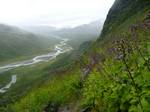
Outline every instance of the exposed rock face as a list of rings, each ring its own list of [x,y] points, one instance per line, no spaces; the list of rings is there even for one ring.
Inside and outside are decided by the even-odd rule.
[[[103,62],[105,60],[102,55],[101,55],[97,53],[91,55],[89,64],[84,68],[82,70],[82,80],[85,80],[88,76],[92,70],[99,62]]]
[[[45,107],[44,112],[58,112],[59,108],[60,107],[56,104],[54,103],[50,103]]]
[[[78,109],[77,106],[78,108],[77,104],[71,103],[65,106],[61,106],[57,104],[53,103],[48,103],[50,104],[46,106],[44,110],[44,112],[81,112],[83,111],[79,110]],[[83,112],[87,112],[89,111],[85,111]]]
[[[150,12],[148,12],[148,17],[150,17]]]

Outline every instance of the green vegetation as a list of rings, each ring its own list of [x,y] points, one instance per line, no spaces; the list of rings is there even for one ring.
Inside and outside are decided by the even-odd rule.
[[[110,10],[108,14],[102,31],[101,38],[108,38],[110,37],[111,39],[118,35],[120,35],[120,33],[128,32],[131,25],[140,23],[146,16],[150,8],[150,4],[148,0],[116,0],[114,4]]]
[[[97,53],[98,51],[102,51],[100,54],[99,55],[103,54],[103,58],[105,58],[105,62],[104,60],[99,62],[96,67],[92,70],[89,76],[84,85],[83,98],[83,107],[87,107],[91,109],[93,111],[100,112],[98,111],[107,112],[119,112],[117,111],[126,112],[149,112],[150,110],[149,106],[150,104],[150,94],[149,90],[150,78],[149,73],[150,75],[149,63],[150,53],[149,55],[150,47],[149,41],[147,42],[139,40],[141,44],[138,43],[138,46],[140,46],[140,50],[136,48],[136,43],[132,40],[125,38],[125,41],[124,39],[118,40],[118,43],[112,44],[112,47],[106,52],[105,52],[101,49],[97,49]],[[145,30],[143,34],[145,34],[143,36],[149,35],[150,33],[150,32]],[[140,33],[140,37],[142,37],[142,32],[138,32]],[[116,49],[117,51],[114,50]]]
[[[8,111],[12,112],[11,111],[9,104],[11,104],[17,101],[24,96],[28,95],[29,93],[33,94],[37,94],[38,91],[38,87],[40,91],[41,91],[48,89],[47,91],[53,93],[54,95],[58,92],[55,91],[60,91],[58,94],[62,94],[63,95],[61,91],[64,89],[65,86],[66,90],[68,87],[66,86],[70,86],[70,89],[65,91],[64,96],[61,100],[65,100],[65,97],[70,94],[72,97],[72,93],[66,93],[67,92],[72,92],[69,90],[73,89],[71,84],[69,83],[73,83],[75,84],[79,81],[80,77],[79,78],[80,71],[77,67],[78,66],[72,66],[79,57],[84,50],[85,52],[85,47],[87,47],[90,45],[90,41],[86,43],[82,45],[82,49],[71,52],[66,53],[59,56],[54,60],[49,62],[40,63],[35,65],[31,65],[26,67],[20,67],[16,69],[5,72],[0,75],[0,81],[1,87],[2,87],[7,84],[10,80],[11,75],[16,74],[17,76],[17,81],[5,94],[1,94],[0,97],[0,111],[4,111],[2,112]],[[20,110],[24,105],[22,104],[24,100],[20,103],[18,103],[23,105],[21,107],[20,105]],[[42,103],[41,106],[39,104],[39,109],[42,109]],[[52,84],[53,85],[53,89],[50,87],[48,87]],[[46,106],[47,103],[46,100],[44,105]],[[45,95],[45,93],[42,94],[42,92],[40,93],[43,95]],[[49,94],[49,98],[50,96],[52,94]],[[70,75],[70,74],[74,74],[75,75]],[[47,98],[47,100],[51,100],[49,99]],[[63,88],[60,90],[58,89]],[[65,103],[67,101],[64,101],[64,102]],[[76,70],[72,70],[75,69],[76,68]],[[75,86],[77,85],[72,85]],[[76,94],[79,92],[75,93]],[[59,96],[58,99],[59,101]],[[53,101],[55,100],[54,98]],[[64,76],[63,74],[64,72]],[[56,87],[57,85],[57,89]]]
[[[4,94],[0,94],[0,106],[2,110],[0,111],[2,111],[4,107],[10,103],[12,103],[17,100],[21,97],[28,93],[32,88],[36,86],[36,87],[48,78],[52,76],[52,74],[50,74],[48,70],[44,69],[48,66],[53,62],[48,62],[50,63],[39,63],[39,64],[26,67],[21,67],[14,70],[11,70],[1,74],[0,77],[1,80],[0,81],[1,87],[5,86],[10,80],[11,76],[15,74],[17,75],[17,82]]]
[[[40,86],[33,89],[24,97],[18,102],[13,105],[10,105],[10,109],[15,112],[23,111],[24,112],[40,112],[44,110],[48,112],[48,111],[53,112],[52,109],[58,110],[63,107],[68,106],[72,103],[75,104],[76,108],[75,112],[83,110],[89,110],[93,112],[100,112],[98,111],[107,112],[116,112],[120,111],[125,112],[129,111],[130,112],[150,112],[149,104],[150,105],[149,99],[150,101],[149,83],[150,78],[149,73],[150,73],[149,69],[150,65],[149,65],[148,61],[150,57],[149,50],[150,52],[150,45],[149,41],[145,42],[150,33],[148,28],[144,29],[144,31],[140,28],[138,28],[137,33],[139,37],[144,37],[145,39],[141,38],[137,38],[139,43],[140,49],[138,49],[134,40],[131,35],[126,35],[128,36],[121,39],[116,40],[116,42],[111,43],[107,49],[96,47],[100,44],[96,42],[91,51],[86,52],[82,57],[82,62],[80,62],[80,68],[76,65],[70,65],[71,69],[67,70],[68,69],[59,69],[58,72],[52,72],[56,74],[52,79],[46,82]],[[81,72],[83,68],[90,65],[93,56],[94,58],[96,54],[99,58],[99,61],[93,66],[89,74],[88,73],[88,78],[81,82]],[[56,69],[65,64],[63,63],[59,64],[61,62],[65,62],[68,57],[64,56],[61,59],[55,62],[53,66],[57,65]],[[92,56],[90,53],[94,53]],[[139,50],[142,52],[140,54]]]
[[[84,85],[83,92],[83,101],[82,105],[84,108],[88,108],[93,112],[150,112],[150,91],[149,87],[150,81],[150,60],[149,62],[150,56],[150,43],[149,38],[150,32],[149,28],[150,28],[148,20],[146,20],[148,13],[150,5],[150,1],[144,1],[136,0],[138,1],[131,0],[133,1],[116,0],[115,4],[111,9],[106,20],[102,34],[100,38],[93,47],[93,51],[99,55],[99,63],[94,67],[93,67],[91,72]],[[89,65],[87,59],[86,60],[87,65]]]
[[[68,103],[68,101],[74,101],[78,96],[78,89],[81,88],[76,85],[79,81],[79,76],[80,72],[77,70],[78,71],[69,72],[65,73],[65,76],[58,76],[58,75],[53,78],[49,81],[41,86],[41,87],[34,89],[24,98],[19,102],[14,105],[13,108],[14,112],[21,112],[19,111],[26,112],[40,112],[48,105],[46,104],[54,103],[52,104],[57,104],[57,106],[62,106]],[[47,108],[51,108],[49,107],[47,107]],[[71,74],[73,75],[70,75]]]
[[[0,64],[4,64],[9,63],[13,61],[14,62],[19,60],[28,59],[30,57],[32,57],[39,54],[50,52],[55,43],[59,42],[58,41],[57,39],[50,38],[40,37],[31,33],[21,30],[18,28],[10,26],[2,25],[1,23],[0,28]]]
[[[35,73],[32,77],[34,76],[40,79],[39,74],[41,74],[40,76],[44,73],[49,74],[53,74],[53,76],[48,78],[47,76],[43,79],[41,83],[37,84],[30,89],[23,97],[21,96],[19,100],[16,100],[0,110],[12,112],[59,112],[66,109],[73,112],[150,112],[150,44],[150,20],[148,16],[150,5],[150,1],[146,0],[125,0],[116,0],[107,17],[101,37],[95,43],[87,42],[80,46],[79,50],[76,51],[69,54],[64,54],[57,60],[50,64],[48,62],[44,67],[38,66],[36,71],[31,68],[27,69],[32,71],[25,73],[29,75]],[[22,71],[20,67],[18,71]]]

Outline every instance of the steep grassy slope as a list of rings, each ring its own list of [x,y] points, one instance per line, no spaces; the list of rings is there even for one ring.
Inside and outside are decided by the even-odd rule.
[[[128,32],[131,25],[141,23],[147,15],[150,8],[150,5],[149,0],[116,0],[114,4],[110,10],[107,16],[101,36],[101,38],[110,37],[118,34],[125,31],[126,32]]]
[[[54,39],[50,39],[39,37],[33,34],[22,30],[18,28],[1,24],[0,27],[0,62],[2,63],[3,61],[14,60],[12,59],[20,57],[25,56],[23,57],[37,54],[44,52],[46,52],[49,48],[53,46],[55,42]]]
[[[149,55],[150,49],[150,17],[149,13],[150,5],[150,1],[146,0],[116,0],[114,4],[110,10],[104,25],[101,36],[98,40],[93,47],[92,53],[98,55],[98,61],[95,66],[90,68],[90,74],[88,74],[83,90],[83,105],[86,109],[87,106],[92,112],[135,112],[149,112],[150,110],[149,106],[150,106],[150,91],[149,87],[150,83],[150,53]],[[89,67],[93,62],[88,61],[91,57],[90,55],[87,61],[87,58],[85,61]]]
[[[49,81],[51,82],[40,86],[39,88],[34,89],[30,93],[14,104],[10,105],[10,109],[15,112],[39,112],[43,111],[48,112],[60,112],[64,111],[79,112],[149,112],[150,110],[150,44],[150,17],[148,13],[150,8],[150,0],[116,0],[107,17],[102,34],[98,41],[93,44],[91,50],[89,47],[87,52],[85,52],[75,63],[76,65],[73,64],[69,66],[72,69],[54,72],[59,76]],[[63,59],[63,63],[67,59],[68,57]]]

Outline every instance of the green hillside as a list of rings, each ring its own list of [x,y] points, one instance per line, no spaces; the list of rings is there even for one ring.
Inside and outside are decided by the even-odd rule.
[[[9,61],[8,62],[11,60],[16,60],[14,59],[23,57],[36,55],[44,52],[48,52],[50,51],[50,47],[54,47],[52,46],[56,43],[56,39],[48,39],[44,37],[38,37],[38,36],[28,32],[22,30],[16,27],[0,24],[0,60],[1,64],[3,62]]]
[[[95,43],[89,42],[82,44],[81,48],[72,54],[62,56],[60,59],[50,65],[45,66],[42,71],[48,72],[48,75],[53,75],[54,76],[43,81],[42,83],[28,91],[23,97],[21,96],[19,100],[14,100],[12,104],[6,105],[1,108],[2,111],[17,112],[84,112],[150,112],[150,45],[150,11],[149,13],[150,5],[150,0],[116,0],[109,12],[102,31],[101,35]],[[75,59],[74,55],[80,53]],[[81,52],[80,49],[83,49]]]
[[[149,0],[116,0],[114,4],[110,10],[107,16],[107,18],[104,24],[103,30],[101,36],[101,38],[110,37],[114,35],[120,34],[122,32],[128,32],[131,25],[137,24],[142,22],[146,17],[150,8],[150,5]]]

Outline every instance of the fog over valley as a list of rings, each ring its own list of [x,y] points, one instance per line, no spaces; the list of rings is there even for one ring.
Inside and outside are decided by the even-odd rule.
[[[37,26],[41,25],[52,26],[60,28],[65,27],[74,27],[79,25],[88,23],[99,19],[100,21],[104,22],[105,19],[109,9],[114,1],[115,0],[0,0],[0,23],[3,23],[11,25],[24,26]]]

